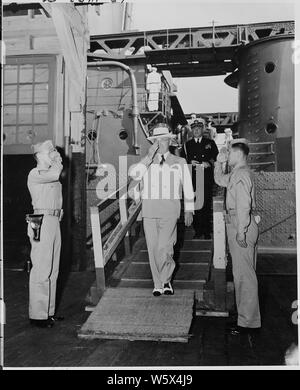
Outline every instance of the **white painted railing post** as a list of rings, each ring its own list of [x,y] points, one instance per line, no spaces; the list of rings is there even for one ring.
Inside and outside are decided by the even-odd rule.
[[[227,294],[226,271],[227,260],[226,251],[226,231],[224,215],[224,200],[223,196],[219,197],[214,197],[213,202],[213,245],[214,249],[213,258],[213,276],[214,284],[215,304],[216,310],[226,311],[226,298]]]
[[[213,262],[214,268],[219,269],[226,269],[226,263],[227,259],[226,254],[226,239],[225,224],[223,208],[223,199],[218,199],[217,196],[214,200],[213,214],[214,238],[213,236],[214,242],[214,251]]]
[[[96,287],[97,291],[98,299],[99,300],[103,293],[105,289],[105,279],[104,268],[105,262],[102,244],[100,217],[98,207],[90,207],[91,217],[91,221],[92,235],[93,245],[94,257],[96,276]],[[97,297],[94,298],[97,300]]]
[[[120,195],[119,200],[119,204],[120,216],[121,224],[124,225],[127,223],[128,219],[127,202],[127,197],[125,193],[124,195]],[[124,238],[125,253],[127,257],[130,253],[130,240],[129,231],[127,231]]]

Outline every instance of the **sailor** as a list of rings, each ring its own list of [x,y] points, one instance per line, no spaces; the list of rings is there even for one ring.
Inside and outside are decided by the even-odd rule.
[[[193,165],[193,181],[194,191],[196,191],[196,169],[203,168],[204,170],[204,197],[203,208],[195,210],[193,225],[195,232],[194,239],[199,239],[203,234],[205,239],[211,239],[212,200],[212,194],[214,182],[213,175],[213,169],[214,163],[218,154],[218,149],[214,141],[203,136],[205,125],[205,120],[201,118],[192,123],[193,138],[185,143],[183,150],[188,163]]]
[[[146,88],[148,92],[148,110],[151,111],[158,111],[159,107],[159,94],[161,90],[161,74],[157,72],[157,68],[152,66],[150,74],[149,72],[147,76]]]
[[[193,220],[194,202],[194,194],[190,172],[185,160],[181,157],[175,156],[169,152],[169,145],[174,136],[171,132],[168,125],[161,123],[156,126],[153,130],[153,135],[147,138],[155,143],[150,147],[147,155],[137,164],[130,169],[129,175],[136,180],[141,182],[143,186],[142,195],[142,215],[151,271],[154,285],[153,296],[159,296],[163,294],[172,295],[174,292],[171,281],[175,265],[173,258],[174,249],[173,248],[177,240],[177,221],[180,216],[181,206],[180,198],[182,189],[184,193],[185,225],[190,226]]]
[[[29,291],[29,318],[32,325],[49,328],[53,326],[55,321],[64,319],[55,315],[56,284],[59,270],[61,244],[60,221],[62,217],[62,186],[59,180],[63,167],[61,157],[53,145],[51,139],[33,146],[34,157],[37,162],[37,166],[31,170],[28,176],[27,185],[31,196],[34,213],[28,216],[28,234],[31,244],[31,256],[32,268],[30,272]]]
[[[232,134],[232,130],[229,128],[225,128],[224,132],[225,134],[224,143],[226,148],[228,148],[230,144],[233,139]]]
[[[211,116],[209,116],[207,120],[207,130],[209,133],[209,138],[215,141],[216,141],[217,133],[217,129],[212,125],[213,123],[213,117]]]
[[[214,171],[215,181],[219,185],[227,188],[226,203],[226,227],[230,254],[231,254],[237,308],[238,316],[237,325],[231,329],[233,334],[244,333],[251,333],[251,330],[260,328],[261,322],[258,295],[258,284],[255,270],[256,266],[256,260],[258,233],[258,226],[254,215],[255,203],[255,192],[252,174],[247,164],[247,158],[249,151],[248,140],[241,138],[232,140],[229,155],[225,150],[220,152],[218,156]],[[232,169],[230,173],[224,174],[222,170],[222,164],[228,160],[228,164]]]

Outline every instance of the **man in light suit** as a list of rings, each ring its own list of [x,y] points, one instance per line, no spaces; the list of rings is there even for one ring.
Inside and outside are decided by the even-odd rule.
[[[186,226],[190,226],[193,220],[194,204],[194,194],[191,176],[188,166],[185,159],[174,155],[169,152],[169,147],[171,139],[175,137],[170,131],[170,128],[164,124],[158,124],[153,131],[153,135],[147,139],[154,141],[153,145],[149,149],[148,154],[137,164],[130,171],[130,176],[136,180],[142,181],[142,212],[143,222],[149,257],[151,271],[154,284],[153,295],[158,296],[163,294],[170,295],[174,293],[171,280],[175,265],[173,258],[174,249],[173,248],[177,240],[177,221],[180,216],[181,205],[180,201],[182,190],[184,194],[185,220]]]

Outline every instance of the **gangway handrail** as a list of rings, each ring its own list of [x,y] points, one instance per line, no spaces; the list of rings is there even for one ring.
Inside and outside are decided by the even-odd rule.
[[[91,287],[90,293],[92,304],[96,305],[104,292],[106,287],[104,268],[107,263],[112,258],[120,244],[124,239],[125,250],[125,254],[129,255],[131,250],[130,243],[130,235],[129,233],[133,225],[139,218],[142,203],[141,199],[132,201],[129,206],[130,200],[128,191],[131,181],[128,181],[125,185],[121,187],[116,191],[101,201],[95,206],[90,207],[90,213],[92,233],[92,237],[96,278],[95,286]],[[104,244],[102,242],[101,224],[100,215],[100,206],[113,196],[122,191],[125,192],[115,200],[119,203],[120,220],[117,225],[113,230]],[[123,190],[127,187],[126,192]],[[136,186],[140,185],[138,182]]]

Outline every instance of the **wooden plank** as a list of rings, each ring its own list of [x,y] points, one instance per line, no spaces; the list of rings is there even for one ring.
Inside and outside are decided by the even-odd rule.
[[[180,244],[175,244],[175,249],[177,249],[181,252],[194,252],[211,251],[212,249],[212,241],[210,240],[191,240],[193,241],[188,241],[183,243],[183,246],[180,246]],[[146,251],[147,249],[146,240],[141,249],[142,251]]]
[[[220,204],[223,204],[223,201],[221,202],[214,200],[213,224],[214,246],[213,264],[216,269],[225,269],[227,264],[226,249],[226,242],[225,223],[224,218],[223,211],[215,211],[219,209]]]
[[[202,263],[209,264],[211,260],[211,256],[212,256],[211,252],[204,252],[200,253],[200,254],[196,252],[188,253],[179,253],[175,252],[174,257],[179,264],[184,263]],[[132,263],[136,262],[140,262],[149,263],[149,258],[147,250],[136,254],[132,257]]]
[[[187,264],[181,263],[179,268],[175,275],[175,280],[206,280],[208,276],[208,266],[205,264]],[[152,279],[151,274],[150,265],[142,263],[138,264],[133,262],[128,268],[124,274],[122,275],[122,279]]]
[[[99,215],[97,207],[90,207],[91,221],[92,231],[93,243],[93,247],[95,267],[96,273],[96,287],[100,298],[103,293],[105,289],[104,260],[101,232],[100,221]],[[95,297],[92,301],[95,302]]]
[[[121,340],[138,341],[146,341],[167,342],[175,342],[186,343],[188,342],[190,337],[189,335],[180,337],[170,337],[164,336],[164,337],[157,335],[159,336],[146,336],[148,335],[142,336],[138,335],[126,334],[124,332],[124,335],[112,334],[107,335],[103,334],[99,334],[95,333],[97,334],[81,334],[78,336],[82,339],[90,340],[97,339]]]
[[[172,284],[175,291],[175,294],[177,294],[176,290],[179,289],[187,289],[198,290],[198,291],[202,290],[204,285],[206,281],[205,280],[201,281],[187,280],[189,281],[178,280],[174,280]],[[118,282],[117,287],[124,287],[149,288],[153,288],[153,283],[152,279],[145,280],[129,279],[123,279]]]

